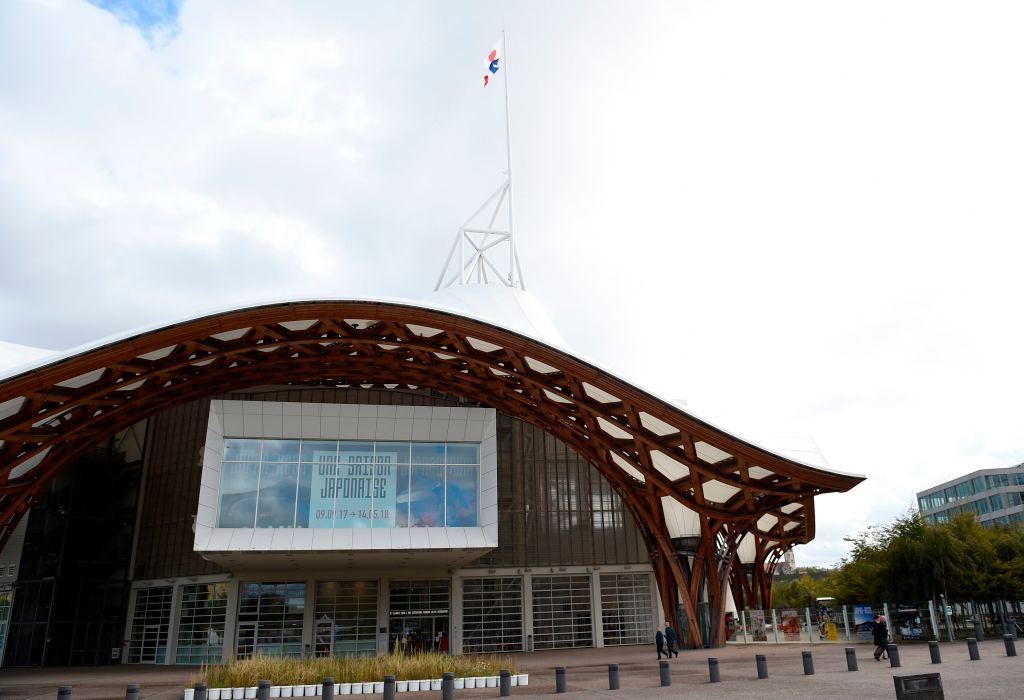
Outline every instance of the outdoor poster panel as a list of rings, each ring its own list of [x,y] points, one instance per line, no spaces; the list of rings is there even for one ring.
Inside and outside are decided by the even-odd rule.
[[[856,636],[858,640],[873,640],[873,636],[872,632],[873,626],[874,614],[871,606],[864,604],[858,604],[853,606],[854,625],[856,632]]]
[[[822,640],[835,641],[838,639],[837,627],[835,621],[835,614],[833,609],[830,604],[823,603],[819,603],[818,610],[818,617],[819,637]]]
[[[751,610],[752,637],[753,641],[767,641],[767,634],[765,616],[764,610]]]
[[[346,449],[343,445],[335,463],[333,454],[315,455],[311,483],[309,528],[369,528],[372,520],[375,527],[395,527],[397,483],[397,453],[362,451]]]
[[[918,607],[909,605],[898,605],[897,610],[897,619],[899,628],[899,632],[903,640],[919,640],[923,639],[924,634]]]
[[[783,632],[785,641],[801,641],[801,627],[798,612],[794,609],[782,609],[780,625]]]

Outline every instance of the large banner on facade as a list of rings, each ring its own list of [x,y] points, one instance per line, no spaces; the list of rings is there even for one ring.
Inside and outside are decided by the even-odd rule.
[[[873,627],[874,615],[871,605],[859,604],[853,606],[854,627],[856,632],[856,636],[858,640],[873,640]]]
[[[902,640],[920,640],[924,638],[924,633],[918,607],[909,605],[899,605],[897,608],[897,617],[899,632],[901,636]]]
[[[783,632],[785,641],[801,641],[801,627],[798,612],[794,609],[781,609],[781,617],[780,626]]]
[[[765,616],[764,610],[750,610],[752,633],[752,641],[767,641],[767,634]]]
[[[397,488],[397,454],[392,452],[348,451],[343,448],[334,463],[334,453],[324,453],[322,461],[319,455],[313,455],[317,462],[313,466],[310,500],[310,528],[351,528],[370,527],[371,520],[376,527],[395,527]]]

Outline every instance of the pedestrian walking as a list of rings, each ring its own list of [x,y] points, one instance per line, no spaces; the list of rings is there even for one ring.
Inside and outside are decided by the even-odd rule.
[[[677,639],[675,632],[667,620],[666,623],[664,634],[666,640],[668,657],[672,658],[673,655],[678,657],[678,652],[675,648],[675,644]]]
[[[876,661],[880,661],[882,657],[888,658],[887,649],[889,634],[885,616],[880,614],[876,616],[872,629],[873,642],[875,645],[874,657]]]
[[[657,649],[657,657],[659,661],[665,652],[664,650],[665,636],[660,628],[656,630],[655,640]]]

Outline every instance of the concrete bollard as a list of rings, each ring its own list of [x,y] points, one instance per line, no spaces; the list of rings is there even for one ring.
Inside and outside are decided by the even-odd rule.
[[[125,700],[139,700],[140,696],[140,686],[137,684],[129,684],[126,689]]]
[[[326,677],[322,679],[321,686],[322,689],[321,700],[333,700],[335,695],[335,682],[333,677]]]
[[[1017,656],[1015,648],[1014,636],[1011,634],[1005,634],[1003,637],[1007,657]]]
[[[768,669],[766,656],[758,653],[755,657],[756,662],[757,674],[757,679],[764,679],[768,678]]]
[[[57,698],[60,699],[70,700],[72,697],[72,686],[59,686],[57,694]]]
[[[814,656],[809,652],[801,652],[800,654],[804,659],[804,675],[814,675]]]
[[[966,641],[967,643],[969,655],[970,660],[980,660],[980,656],[978,648],[977,639],[968,637]]]
[[[384,700],[395,700],[396,688],[396,680],[395,676],[391,674],[384,675],[384,691],[383,696]]]
[[[499,675],[499,693],[500,697],[507,697],[511,695],[511,675],[509,669],[501,669]]]
[[[814,675],[814,669],[812,653],[811,651],[803,651],[802,656],[804,675]]]
[[[928,642],[930,655],[932,664],[941,664],[941,656],[939,647],[939,643],[933,640]]]
[[[620,685],[619,664],[608,664],[608,678],[609,690],[616,690],[620,689]]]
[[[196,682],[194,688],[194,700],[207,700],[208,696],[208,685],[204,682]]]
[[[662,659],[659,663],[660,683],[663,687],[671,685],[671,677],[670,673],[669,662]]]
[[[442,676],[442,700],[453,700],[454,682],[454,674],[451,672],[444,672]]]
[[[856,649],[852,647],[847,647],[845,650],[848,671],[858,671],[858,663],[856,655]]]
[[[563,693],[567,692],[566,687],[566,667],[560,666],[555,668],[556,676],[556,693]]]
[[[901,667],[901,661],[898,646],[895,644],[888,644],[886,648],[889,658],[891,668],[897,668]]]
[[[256,696],[257,700],[269,700],[270,696],[270,688],[271,684],[269,680],[258,680],[257,687],[257,694]]]
[[[709,677],[709,683],[716,683],[720,682],[720,676],[719,661],[717,657],[708,657]]]

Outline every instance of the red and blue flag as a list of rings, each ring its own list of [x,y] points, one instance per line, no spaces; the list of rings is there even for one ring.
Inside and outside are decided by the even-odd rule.
[[[485,88],[489,84],[490,76],[497,73],[500,67],[501,55],[500,44],[494,47],[487,57],[487,71],[484,76],[484,84]]]

